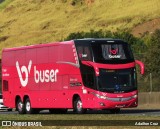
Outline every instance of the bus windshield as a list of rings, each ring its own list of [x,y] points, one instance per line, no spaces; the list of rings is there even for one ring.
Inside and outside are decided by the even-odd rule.
[[[113,70],[101,69],[100,70],[100,74],[98,78],[98,87],[99,91],[106,92],[113,92],[111,93],[120,92],[129,92],[137,89],[136,80],[136,75],[135,68],[130,68],[128,69]]]

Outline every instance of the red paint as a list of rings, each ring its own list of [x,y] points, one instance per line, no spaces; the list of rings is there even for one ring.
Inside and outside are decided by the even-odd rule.
[[[138,64],[140,67],[140,72],[143,76],[144,73],[144,69],[145,71],[144,66],[144,64],[140,61],[139,60],[135,60],[136,64]]]

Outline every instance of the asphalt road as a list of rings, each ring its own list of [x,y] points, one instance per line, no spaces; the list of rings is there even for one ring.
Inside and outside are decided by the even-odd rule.
[[[146,116],[144,115],[156,116],[160,116],[160,109],[122,109],[120,113],[117,114],[120,115],[142,115]],[[110,114],[110,112],[108,111],[100,111],[90,110],[86,112],[88,113],[86,114]],[[6,111],[0,111],[0,114],[18,114],[18,112],[16,111],[10,111],[12,112]],[[45,111],[41,111],[40,114],[49,114],[49,111],[47,110],[43,110]],[[72,110],[70,110],[66,113],[69,114],[74,114]]]

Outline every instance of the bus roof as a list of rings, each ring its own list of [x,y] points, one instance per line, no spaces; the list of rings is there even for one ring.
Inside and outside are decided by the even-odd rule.
[[[38,48],[43,47],[56,46],[62,44],[69,44],[73,43],[73,40],[69,40],[71,41],[56,42],[47,43],[41,44],[32,45],[26,46],[15,47],[11,48],[6,48],[2,50],[4,51],[11,51],[20,50],[27,49]]]
[[[105,41],[111,43],[118,42],[116,41],[123,42],[124,44],[123,40],[119,39],[105,38],[86,38],[82,39],[76,39],[68,41],[57,42],[53,42],[49,43],[40,44],[25,46],[10,48],[6,48],[2,50],[5,51],[13,51],[17,50],[30,49],[34,48],[45,47],[54,46],[62,44],[72,44],[74,42],[75,44],[80,43],[84,43],[82,42],[87,43],[92,43],[90,42],[94,43],[93,42],[101,41]]]

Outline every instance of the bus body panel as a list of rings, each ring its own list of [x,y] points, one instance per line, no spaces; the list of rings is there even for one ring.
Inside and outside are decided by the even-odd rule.
[[[75,79],[80,82],[82,81],[80,77],[80,71],[78,67],[78,63],[73,42],[70,42],[53,44],[42,46],[25,47],[14,49],[4,50],[2,56],[2,68],[4,103],[7,106],[11,107],[15,107],[15,100],[16,96],[20,96],[22,101],[25,95],[29,96],[33,108],[53,108],[53,107],[57,108],[61,107],[72,108],[72,98],[76,88],[76,93],[80,91],[77,90],[81,90],[81,87],[71,87],[69,81],[70,78],[74,83]],[[6,87],[4,82],[7,82]]]

